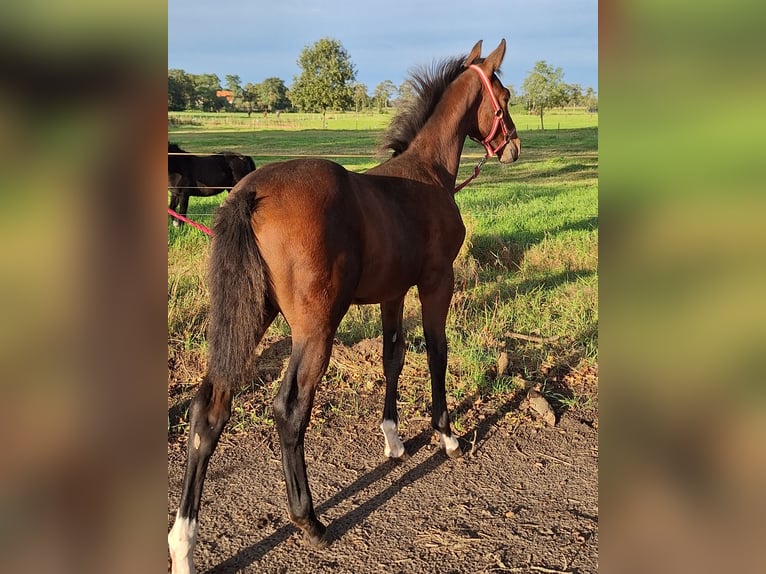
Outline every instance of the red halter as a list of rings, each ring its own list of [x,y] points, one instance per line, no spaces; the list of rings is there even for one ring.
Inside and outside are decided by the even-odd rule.
[[[494,109],[494,120],[492,128],[489,134],[480,142],[485,148],[487,153],[487,157],[495,156],[511,139],[510,133],[503,119],[503,111],[492,89],[490,80],[482,69],[477,65],[473,64],[468,67],[477,72],[483,84],[486,89]],[[503,142],[493,149],[490,143],[497,133],[500,128],[505,138]]]

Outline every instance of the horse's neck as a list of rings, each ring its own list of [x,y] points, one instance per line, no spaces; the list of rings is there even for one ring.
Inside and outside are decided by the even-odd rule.
[[[404,152],[418,158],[419,163],[431,169],[430,177],[449,190],[454,188],[464,143],[468,133],[467,115],[476,97],[471,95],[471,90],[460,86],[451,86],[445,93],[426,123]]]

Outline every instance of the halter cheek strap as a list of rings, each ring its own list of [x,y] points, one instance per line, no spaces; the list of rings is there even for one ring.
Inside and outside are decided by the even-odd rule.
[[[468,67],[475,71],[479,77],[488,94],[494,110],[494,119],[492,128],[489,134],[480,142],[485,148],[487,153],[487,157],[494,157],[511,139],[510,133],[503,119],[503,111],[498,100],[493,91],[490,80],[482,68],[477,65],[473,64]],[[505,137],[504,141],[494,148],[492,147],[491,143],[497,132],[499,128]]]
[[[494,110],[494,119],[492,128],[490,132],[484,139],[480,141],[473,138],[484,146],[486,150],[486,156],[480,160],[474,169],[474,173],[454,189],[455,193],[459,191],[479,175],[481,168],[488,158],[496,155],[511,139],[510,131],[507,127],[504,121],[502,108],[492,89],[491,83],[485,72],[478,66],[473,64],[468,67],[474,70],[478,75],[482,83],[488,94]],[[503,142],[493,149],[491,143],[497,132],[499,128],[505,137]]]

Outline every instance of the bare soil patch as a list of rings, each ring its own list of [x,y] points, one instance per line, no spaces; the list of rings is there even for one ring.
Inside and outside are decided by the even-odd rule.
[[[344,573],[411,572],[596,572],[598,568],[598,432],[597,370],[582,366],[570,369],[552,367],[545,380],[565,402],[551,401],[558,422],[551,428],[518,410],[525,393],[521,391],[487,401],[468,396],[450,408],[459,413],[467,431],[459,437],[465,456],[451,461],[435,444],[428,417],[414,403],[403,410],[399,429],[411,458],[403,463],[383,459],[383,439],[378,427],[384,387],[379,383],[343,388],[346,380],[339,376],[339,388],[324,387],[318,392],[315,418],[305,437],[309,478],[318,515],[328,525],[333,544],[321,551],[302,544],[298,530],[288,521],[277,432],[268,422],[252,425],[244,431],[225,432],[211,461],[204,491],[195,561],[199,572],[339,572]],[[171,432],[168,443],[168,529],[179,501],[185,455],[182,433]],[[265,375],[275,382],[240,396],[242,403],[253,405],[270,397],[281,369],[276,358],[290,345],[276,340],[264,350]],[[378,346],[374,340],[333,351],[339,364],[380,369]],[[174,379],[170,368],[169,417],[179,416],[193,389]],[[566,400],[573,396],[588,398],[574,405]]]

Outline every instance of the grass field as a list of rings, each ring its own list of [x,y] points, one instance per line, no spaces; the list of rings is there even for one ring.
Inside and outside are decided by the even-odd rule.
[[[518,163],[506,167],[493,160],[486,163],[479,177],[456,196],[469,234],[455,266],[457,282],[447,329],[450,351],[447,389],[453,401],[504,400],[528,383],[538,382],[558,408],[594,399],[598,362],[598,115],[583,113],[550,113],[544,118],[548,130],[539,131],[539,118],[512,109],[522,142],[522,155]],[[168,138],[191,152],[208,152],[226,149],[252,155],[257,165],[298,156],[325,156],[354,171],[363,171],[383,160],[375,154],[377,141],[390,116],[375,113],[370,115],[328,114],[329,129],[320,129],[321,117],[286,114],[265,119],[255,128],[238,124],[246,115],[172,114],[183,119],[169,124]],[[193,387],[204,369],[207,304],[203,273],[210,239],[189,226],[178,229],[168,225],[168,278],[169,384]],[[327,410],[350,416],[361,414],[357,398],[383,379],[379,360],[367,361],[353,351],[362,342],[381,335],[378,306],[352,307],[341,325],[325,386],[337,389]],[[425,413],[431,401],[416,289],[410,290],[404,313],[409,346],[400,386],[401,412]],[[273,391],[278,377],[270,377],[245,389],[231,426],[245,429],[250,421],[270,421],[270,401],[262,400]],[[215,208],[226,196],[190,199],[189,217],[209,225]],[[468,178],[484,149],[467,140],[458,178]],[[271,341],[289,336],[289,327],[279,319],[265,337]],[[497,373],[498,356],[505,351],[511,361],[505,373]],[[465,423],[458,408],[452,415],[457,432]],[[181,411],[175,422],[180,431],[186,420]],[[265,125],[268,121],[285,122],[285,126]],[[263,396],[255,389],[266,386]]]
[[[260,113],[254,113],[249,117],[243,112],[222,113],[189,111],[189,112],[168,112],[169,131],[177,133],[192,132],[202,129],[208,132],[212,130],[231,131],[296,130],[323,129],[321,114],[315,113],[270,113],[265,116]],[[336,130],[380,130],[387,126],[393,114],[392,109],[381,112],[376,111],[354,112],[329,112],[325,119],[326,124],[325,129]],[[553,110],[545,112],[544,121],[546,129],[567,129],[596,126],[598,115],[576,110]],[[510,109],[519,130],[541,129],[539,116],[530,115],[525,112],[517,105]]]

